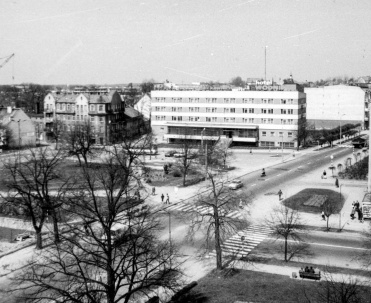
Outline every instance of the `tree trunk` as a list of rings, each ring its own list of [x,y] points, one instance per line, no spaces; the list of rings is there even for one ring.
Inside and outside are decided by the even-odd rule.
[[[215,214],[216,211],[217,213],[217,208],[216,210],[214,209],[214,217],[216,215],[215,225],[215,241],[216,259],[216,263],[217,269],[221,269],[223,268],[222,263],[222,252],[220,240],[220,232],[219,219],[218,215],[219,214]]]
[[[187,185],[186,184],[186,176],[187,170],[184,170],[183,177],[183,186]]]
[[[287,260],[288,246],[288,240],[289,239],[285,238],[284,254],[284,256],[285,262],[289,261]]]
[[[36,249],[42,249],[43,247],[42,243],[42,239],[41,228],[39,228],[35,230],[36,232]]]
[[[327,216],[327,232],[329,229],[329,216]]]
[[[52,211],[53,224],[54,234],[54,240],[57,244],[58,243],[60,242],[60,238],[58,224],[58,219],[57,214],[54,208]]]

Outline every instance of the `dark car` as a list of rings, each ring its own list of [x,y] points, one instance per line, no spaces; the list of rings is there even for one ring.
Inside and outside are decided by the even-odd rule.
[[[177,151],[173,150],[172,150],[170,151],[169,151],[165,153],[165,157],[173,157],[175,153],[176,155]]]

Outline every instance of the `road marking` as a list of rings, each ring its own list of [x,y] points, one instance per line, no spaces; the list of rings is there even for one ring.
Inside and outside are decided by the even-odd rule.
[[[311,162],[306,163],[309,164],[311,164]]]
[[[279,176],[281,176],[281,174],[276,175]]]
[[[270,179],[268,178],[263,181],[268,181]]]
[[[301,166],[297,167],[299,168],[303,167]]]
[[[250,186],[255,186],[257,184],[253,184]]]

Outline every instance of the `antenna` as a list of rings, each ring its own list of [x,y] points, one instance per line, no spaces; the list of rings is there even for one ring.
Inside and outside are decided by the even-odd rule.
[[[266,63],[267,49],[268,46],[265,46],[265,75],[264,79],[266,82]]]

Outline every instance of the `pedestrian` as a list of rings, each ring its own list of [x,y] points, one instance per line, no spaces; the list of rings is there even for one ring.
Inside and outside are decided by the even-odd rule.
[[[322,220],[327,220],[325,218],[325,214],[323,210],[321,214]]]
[[[336,178],[335,185],[338,189],[339,187],[339,183],[338,178]]]
[[[240,199],[239,206],[240,209],[244,208],[243,207],[243,203],[242,199]]]
[[[155,195],[155,187],[153,187],[152,190],[152,195]]]
[[[326,170],[324,170],[323,175],[323,179],[327,179],[327,175]]]
[[[350,215],[350,216],[353,221],[355,217],[354,213],[355,215],[355,207],[353,207]]]
[[[360,204],[358,200],[357,199],[354,205],[356,210],[357,211],[358,211]]]
[[[252,149],[250,149],[250,153],[252,156]]]
[[[281,197],[283,193],[282,194],[281,188],[278,192],[279,198],[279,202],[281,199]]]
[[[162,204],[164,201],[164,194],[162,193],[161,198]]]
[[[166,194],[167,198],[166,199],[166,203],[164,204],[170,204],[169,196],[170,195]]]
[[[358,220],[361,221],[363,220],[363,214],[361,209],[359,207],[358,212]]]

